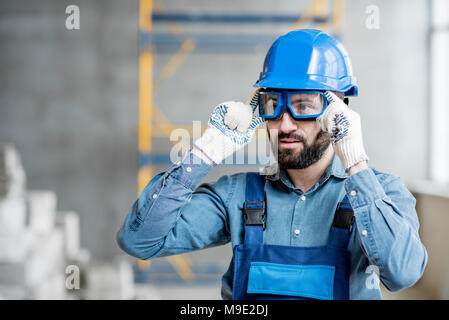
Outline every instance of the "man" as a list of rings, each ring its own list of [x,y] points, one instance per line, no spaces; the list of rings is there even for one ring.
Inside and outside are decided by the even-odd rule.
[[[228,270],[222,280],[222,298],[228,299],[381,299],[377,278],[392,292],[411,286],[422,276],[427,260],[427,253],[419,238],[415,200],[398,177],[373,170],[367,164],[368,158],[363,146],[360,117],[343,102],[344,97],[358,95],[347,52],[340,43],[323,32],[309,29],[291,32],[279,38],[271,47],[266,57],[263,70],[257,83],[259,115],[253,115],[253,107],[239,102],[226,102],[217,106],[211,115],[207,129],[183,159],[152,179],[134,204],[124,224],[117,234],[120,248],[139,259],[151,259],[232,242],[234,255]],[[265,121],[271,140],[278,142],[278,171],[267,177],[252,172],[224,176],[215,183],[198,186],[209,170],[249,142],[255,130]]]

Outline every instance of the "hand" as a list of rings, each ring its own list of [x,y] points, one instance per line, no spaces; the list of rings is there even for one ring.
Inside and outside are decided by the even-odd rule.
[[[265,120],[261,117],[253,114],[253,108],[249,105],[239,102],[229,101],[216,106],[210,117],[207,128],[201,137],[194,142],[194,146],[199,149],[216,164],[221,163],[224,159],[243,147],[250,142],[255,131]]]
[[[360,117],[358,113],[352,110],[339,98],[333,93],[329,91],[326,91],[325,95],[328,101],[328,106],[322,115],[316,120],[320,122],[322,130],[331,134],[331,140],[334,150],[341,160],[347,173],[354,165],[360,162],[368,160],[363,144]]]

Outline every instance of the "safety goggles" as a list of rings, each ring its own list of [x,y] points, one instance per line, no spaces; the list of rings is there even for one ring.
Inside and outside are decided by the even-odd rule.
[[[289,111],[290,115],[296,120],[314,120],[323,113],[327,106],[327,100],[322,91],[286,90],[266,91],[260,91],[258,97],[259,113],[261,117],[265,119],[280,120],[285,111]]]

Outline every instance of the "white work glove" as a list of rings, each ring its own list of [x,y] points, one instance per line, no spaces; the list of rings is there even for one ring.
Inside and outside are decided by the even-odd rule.
[[[335,153],[338,155],[342,162],[346,171],[348,171],[351,167],[360,162],[368,159],[363,144],[360,116],[356,111],[352,110],[339,98],[333,93],[327,90],[325,94],[328,104],[326,111],[316,120],[320,122],[322,130],[331,134],[331,140]]]
[[[193,143],[199,149],[215,163],[213,164],[220,164],[226,158],[249,143],[255,131],[265,120],[257,115],[253,115],[253,108],[249,105],[239,102],[229,101],[216,106],[209,119],[208,126],[202,136]]]

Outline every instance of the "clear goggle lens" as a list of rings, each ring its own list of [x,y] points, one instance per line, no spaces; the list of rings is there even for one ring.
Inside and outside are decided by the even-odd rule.
[[[260,115],[265,118],[278,118],[282,116],[284,110],[289,108],[294,118],[311,118],[319,116],[323,111],[327,104],[324,95],[320,92],[309,93],[299,92],[259,92],[259,101]]]

